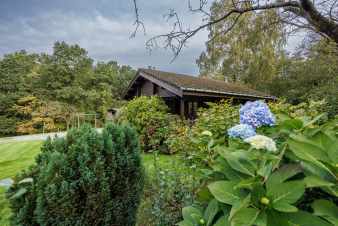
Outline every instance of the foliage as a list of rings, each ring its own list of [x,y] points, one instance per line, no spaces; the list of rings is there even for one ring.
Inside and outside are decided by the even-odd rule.
[[[220,140],[224,141],[227,139],[227,135],[226,130],[232,126],[237,122],[239,116],[238,109],[239,107],[235,105],[232,105],[232,101],[222,101],[219,103],[209,103],[209,108],[199,109],[198,116],[188,135],[189,136],[185,139],[189,139],[190,143],[188,146],[185,146],[187,155],[197,164],[208,162],[212,160],[215,153],[212,148],[215,140]],[[211,137],[214,139],[209,139]]]
[[[158,155],[155,151],[153,155],[153,165],[154,167],[153,174],[148,174],[147,177],[145,189],[143,206],[141,208],[142,212],[139,212],[138,225],[151,226],[170,226],[183,219],[182,218],[181,209],[186,205],[191,205],[194,198],[194,189],[198,184],[198,177],[191,167],[185,164],[186,160],[177,155],[176,156],[180,161],[179,165],[177,160],[172,159],[167,162],[169,167],[164,167],[160,164]]]
[[[47,140],[42,147],[42,151],[36,159],[36,164],[26,171],[17,176],[13,185],[9,190],[8,195],[13,213],[11,220],[12,225],[135,225],[137,208],[139,204],[143,186],[143,170],[137,136],[133,129],[127,126],[107,125],[101,135],[86,124],[79,129],[69,131],[66,137]]]
[[[139,133],[141,146],[144,151],[151,151],[160,150],[167,153],[167,148],[165,144],[165,141],[169,133],[169,124],[171,116],[168,112],[168,107],[161,98],[154,96],[149,97],[145,96],[140,96],[142,97],[135,98],[126,104],[123,108],[118,119],[119,122],[127,122],[131,124],[136,130]]]
[[[0,179],[10,178],[14,178],[15,175],[21,171],[27,168],[34,163],[35,157],[40,153],[40,149],[42,145],[43,141],[14,141],[10,140],[6,141],[2,140],[0,146]],[[159,154],[156,161],[157,167],[165,171],[173,172],[173,170],[177,171],[177,175],[185,174],[189,175],[184,166],[185,161],[178,155],[169,155]],[[153,154],[143,154],[142,158],[145,169],[146,176],[144,194],[151,194],[152,191],[156,190],[155,182],[156,171],[155,171]],[[139,213],[138,222],[144,226],[151,226],[145,222],[153,215],[150,207],[152,202],[151,196],[144,195],[144,197],[141,202],[138,212]],[[11,211],[9,207],[9,203],[5,196],[5,189],[0,189],[0,226],[10,226],[9,219],[11,215]],[[177,211],[178,214],[180,211]]]
[[[185,149],[192,144],[188,138],[190,132],[190,128],[189,123],[190,122],[176,118],[175,119],[171,119],[169,126],[169,132],[167,137],[165,141],[165,143],[168,147],[168,151],[171,153],[184,152],[189,151]]]
[[[257,129],[257,133],[266,135],[253,136],[251,140],[231,139],[226,142],[219,140],[211,147],[217,155],[205,170],[205,185],[200,188],[199,200],[194,205],[183,208],[182,213],[185,220],[178,224],[182,226],[191,225],[275,226],[283,225],[322,226],[336,225],[338,221],[336,204],[338,200],[337,167],[338,153],[336,148],[338,144],[337,129],[337,119],[329,120],[321,120],[324,114],[316,115],[312,118],[304,117],[291,117],[287,114],[278,113],[276,125],[271,127],[265,126]]]
[[[325,111],[329,112],[329,116],[333,117],[338,111],[337,99],[338,95],[337,91],[338,73],[338,55],[335,43],[331,43],[324,40],[321,41],[312,45],[306,54],[287,58],[281,62],[281,67],[276,78],[269,86],[270,93],[277,96],[286,98],[287,101],[291,103],[296,104],[307,101],[309,99],[317,101],[325,99],[327,103]]]
[[[206,51],[202,53],[197,61],[199,66],[201,75],[231,82],[243,82],[254,88],[258,89],[265,90],[267,82],[273,81],[279,66],[279,60],[283,55],[281,48],[284,42],[283,38],[282,27],[277,23],[272,22],[278,18],[275,11],[265,11],[263,12],[250,12],[239,17],[234,15],[218,23],[208,26],[210,39],[206,44]],[[210,9],[211,15],[211,20],[222,17],[226,9],[233,6],[248,8],[251,3],[238,1],[223,1],[214,1]],[[229,32],[225,31],[230,27],[232,28]],[[231,26],[236,23],[235,27]]]
[[[41,125],[44,122],[51,125],[45,130],[61,129],[65,129],[69,127],[71,122],[71,114],[80,112],[89,113],[97,113],[99,121],[104,121],[106,114],[108,108],[118,107],[118,103],[123,96],[124,91],[136,72],[130,66],[120,65],[116,61],[103,62],[99,62],[94,66],[93,60],[89,57],[86,50],[77,45],[70,45],[64,42],[55,42],[52,54],[29,54],[24,51],[14,53],[6,55],[0,60],[0,117],[1,121],[0,136],[14,135],[24,133],[34,133],[42,131]],[[33,96],[47,108],[48,121],[45,116],[41,117],[16,114],[17,105],[25,106],[16,102],[29,97]],[[59,113],[65,114],[64,118]],[[42,111],[37,113],[38,116]],[[33,112],[35,116],[35,112],[36,108]]]
[[[238,106],[233,105],[231,101],[225,101],[225,100],[218,103],[209,103],[209,108],[199,109],[198,116],[192,129],[193,129],[194,134],[200,134],[204,131],[210,131],[216,139],[224,136],[226,129],[233,125],[237,123],[238,117]]]

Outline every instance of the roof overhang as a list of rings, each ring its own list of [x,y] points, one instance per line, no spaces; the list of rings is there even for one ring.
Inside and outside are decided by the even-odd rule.
[[[266,96],[256,95],[244,94],[232,92],[226,92],[209,90],[190,88],[182,88],[183,92],[183,95],[196,96],[206,96],[225,97],[236,97],[246,99],[260,99],[273,100],[277,100],[277,98],[273,96]]]
[[[167,90],[180,97],[184,96],[183,95],[183,92],[181,88],[179,87],[174,86],[163,81],[145,73],[139,70],[138,70],[135,77],[131,82],[128,87],[124,95],[124,99],[128,99],[130,90],[132,90],[135,85],[137,85],[137,81],[138,81],[143,78],[148,80],[157,85]]]
[[[182,87],[177,86],[166,82],[146,73],[139,69],[136,73],[135,77],[130,83],[124,95],[124,99],[129,99],[132,97],[130,93],[135,87],[141,79],[146,79],[159,86],[180,97],[187,96],[193,96],[218,97],[220,98],[231,97],[243,99],[259,99],[272,100],[274,101],[278,99],[274,96],[269,96],[257,95],[247,94],[235,92],[227,92],[201,89]]]

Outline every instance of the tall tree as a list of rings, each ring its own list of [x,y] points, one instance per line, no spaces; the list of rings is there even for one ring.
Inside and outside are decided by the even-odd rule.
[[[281,63],[282,66],[278,72],[278,75],[274,81],[269,86],[271,93],[277,96],[284,97],[290,102],[295,103],[299,103],[310,98],[316,100],[320,100],[325,99],[328,103],[327,107],[330,114],[334,115],[338,113],[338,53],[334,42],[329,42],[323,39],[319,42],[311,46],[310,49],[300,56],[287,58]]]
[[[29,54],[24,51],[22,51],[9,54],[4,56],[3,59],[0,59],[0,135],[10,135],[15,134],[18,118],[15,117],[15,110],[12,108],[15,104],[17,100],[25,95],[31,91],[30,86],[30,78],[32,75],[37,64],[36,63],[37,55],[33,54]]]
[[[271,21],[275,21],[277,17],[276,12],[266,12],[256,13],[252,12],[244,15],[240,18],[233,16],[230,20],[237,21],[239,26],[232,29],[226,36],[214,34],[219,34],[225,27],[225,21],[215,24],[209,27],[209,37],[212,39],[206,43],[206,52],[202,53],[197,61],[199,66],[201,75],[223,80],[234,82],[243,82],[248,84],[255,88],[262,89],[267,82],[271,82],[275,75],[279,59],[283,54],[282,49],[284,42],[283,31],[282,27],[278,24],[271,25]],[[214,2],[211,8],[211,18],[218,18],[228,6],[230,3],[226,0]]]

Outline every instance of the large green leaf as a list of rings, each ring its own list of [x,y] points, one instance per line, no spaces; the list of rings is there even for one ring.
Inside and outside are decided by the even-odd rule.
[[[221,218],[217,220],[217,222],[212,226],[231,226],[229,220],[228,222],[228,217],[226,216],[222,216]]]
[[[334,183],[332,183],[328,181],[324,180],[321,178],[317,176],[313,175],[309,176],[308,176],[304,178],[304,182],[305,182],[307,188],[316,187],[329,187],[334,186]]]
[[[185,221],[182,221],[176,224],[179,226],[196,226],[192,223],[190,222],[183,220]]]
[[[204,214],[204,218],[207,222],[206,226],[207,225],[208,226],[212,224],[214,218],[218,212],[219,210],[218,203],[216,199],[213,199],[213,200],[209,202],[208,206],[205,211]]]
[[[288,221],[294,225],[307,226],[331,226],[333,225],[312,214],[304,211],[298,211],[298,212],[287,214],[285,216],[288,220]]]
[[[234,215],[234,216],[231,221],[231,226],[249,226],[253,225],[257,218],[260,212],[260,210],[255,208],[244,208],[240,210]]]
[[[184,222],[188,223],[192,223],[194,226],[201,218],[202,220],[202,213],[199,209],[192,206],[187,206],[189,207],[184,207],[182,210],[182,214],[184,221]]]
[[[337,164],[338,162],[338,140],[334,138],[332,138],[328,135],[322,131],[320,131],[310,138],[312,142],[314,142],[325,150],[326,150],[330,160],[331,160],[333,165]]]
[[[231,167],[235,170],[242,173],[250,176],[254,176],[255,174],[255,168],[249,155],[250,155],[250,153],[246,151],[237,151],[235,152],[222,152],[221,154],[226,160]]]
[[[244,179],[244,176],[247,177],[247,175],[242,174],[237,171],[235,171],[223,157],[219,157],[212,166],[212,169],[217,172],[224,174],[227,179],[233,181],[237,180],[239,181],[242,179]]]
[[[239,190],[234,189],[236,183],[231,181],[218,181],[211,183],[208,187],[213,196],[220,202],[225,203],[231,205],[233,205],[240,201],[242,195]]]
[[[296,212],[299,210],[296,207],[285,202],[280,201],[278,202],[273,202],[273,208],[278,211],[283,212]]]
[[[304,194],[305,190],[305,183],[302,181],[288,181],[290,182],[286,182],[279,184],[275,184],[272,186],[268,186],[267,189],[267,196],[272,199],[272,203],[282,202],[291,204],[294,203]]]
[[[256,219],[256,222],[255,220],[254,225],[259,226],[267,226],[267,216],[266,211],[264,211],[260,212],[260,213]]]
[[[267,226],[290,226],[292,225],[288,222],[287,217],[285,217],[282,213],[272,210],[268,210],[267,213]]]
[[[317,166],[323,169],[333,176],[336,179],[336,175],[326,166],[319,160],[322,160],[329,161],[329,159],[326,153],[322,151],[319,147],[315,146],[313,146],[310,144],[303,144],[305,143],[296,139],[289,139],[288,142],[290,148],[297,157],[308,162]]]
[[[315,215],[320,216],[324,218],[336,226],[338,225],[338,208],[334,203],[327,200],[316,200],[312,205],[313,210]]]
[[[229,217],[230,221],[231,220],[235,214],[239,212],[241,209],[246,208],[249,206],[251,198],[250,193],[249,195],[232,206]]]
[[[330,160],[327,153],[321,146],[317,144],[312,142],[312,141],[301,135],[290,135],[290,140],[289,138],[288,143],[295,154],[297,153],[301,153],[305,152],[314,157],[315,159],[326,162],[330,162]]]
[[[296,164],[288,164],[290,165],[285,165],[276,171],[271,175],[267,181],[267,187],[273,187],[277,186],[281,183],[290,178],[301,172],[302,172],[302,170],[300,166]]]

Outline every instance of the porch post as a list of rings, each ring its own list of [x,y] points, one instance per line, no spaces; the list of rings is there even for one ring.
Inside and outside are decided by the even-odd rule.
[[[185,118],[185,104],[183,99],[181,97],[180,102],[180,116],[183,118]]]

